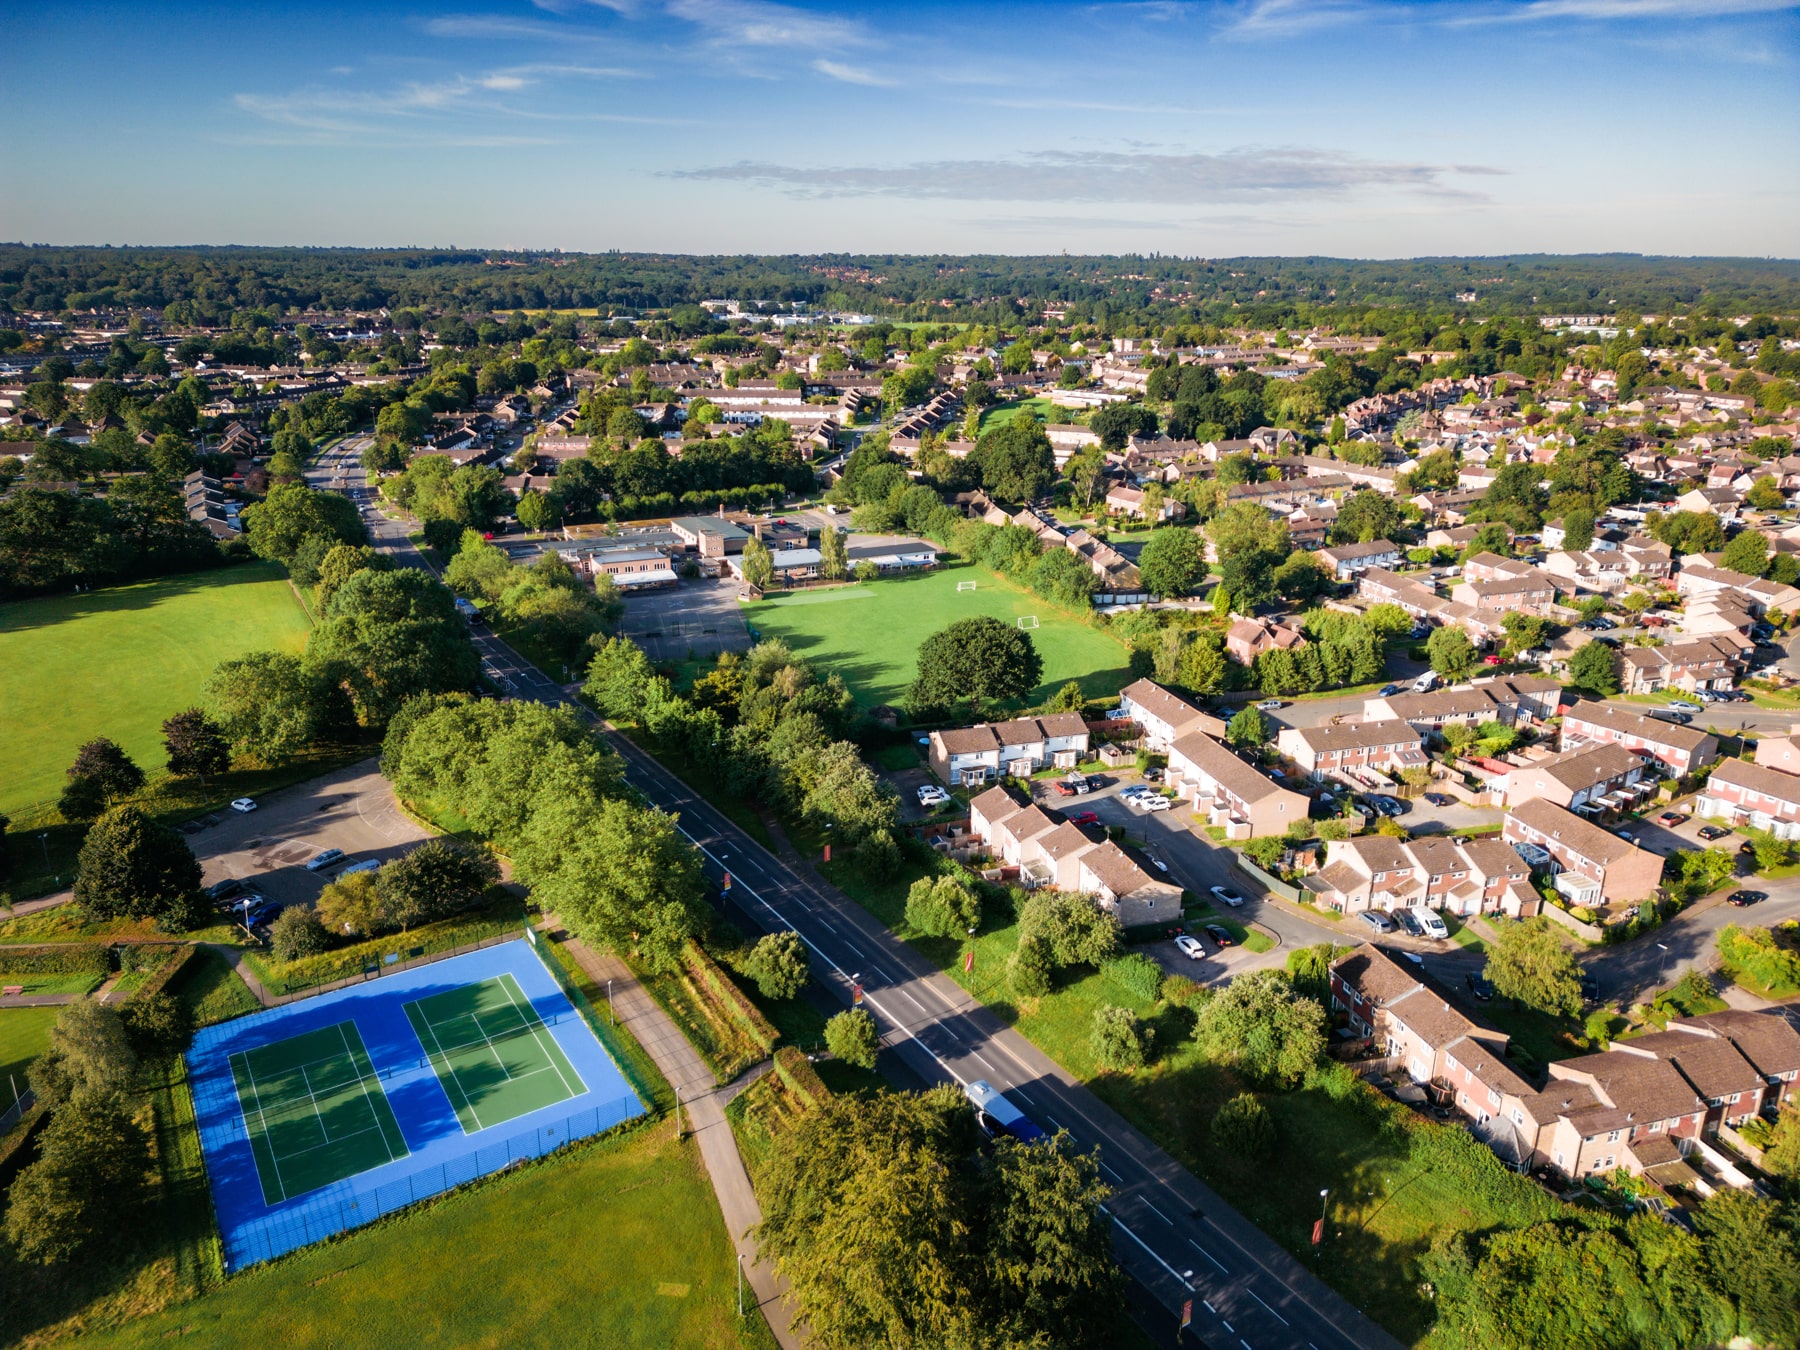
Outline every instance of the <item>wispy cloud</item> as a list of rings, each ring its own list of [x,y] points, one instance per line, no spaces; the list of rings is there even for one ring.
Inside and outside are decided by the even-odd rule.
[[[748,45],[762,47],[806,47],[829,50],[872,45],[874,40],[864,25],[855,20],[810,11],[763,0],[666,0],[667,14],[700,26],[714,45]]]
[[[835,80],[854,85],[888,88],[899,85],[897,79],[863,68],[831,60],[821,59],[813,62],[813,69]]]
[[[800,198],[864,197],[1057,202],[1135,202],[1184,206],[1230,200],[1338,195],[1365,188],[1387,188],[1434,195],[1470,198],[1476,195],[1445,182],[1450,175],[1483,175],[1504,172],[1483,166],[1422,164],[1367,160],[1328,151],[1299,148],[1243,149],[1216,154],[1041,151],[1006,159],[950,160],[889,166],[811,167],[750,162],[677,171],[672,176],[689,179],[745,182]]]
[[[1276,39],[1332,27],[1394,23],[1448,27],[1576,21],[1603,22],[1704,21],[1736,16],[1779,12],[1800,8],[1800,0],[1448,0],[1246,0],[1226,7],[1221,36],[1240,39]]]

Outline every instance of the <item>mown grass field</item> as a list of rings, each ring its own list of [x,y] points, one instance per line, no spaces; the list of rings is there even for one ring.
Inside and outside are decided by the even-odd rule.
[[[112,737],[147,773],[164,766],[159,724],[167,717],[197,703],[205,681],[219,661],[259,648],[302,649],[309,621],[278,565],[258,563],[83,593],[0,604],[0,708],[5,708],[8,734],[0,738],[0,811],[18,817],[22,808],[57,797],[77,748],[96,736]]]
[[[775,1343],[754,1308],[741,1323],[736,1315],[735,1260],[693,1140],[677,1144],[668,1128],[639,1129],[617,1138],[578,1148],[247,1273],[198,1299],[81,1342],[94,1347],[162,1346],[173,1340],[192,1350],[260,1345],[276,1338],[285,1350],[390,1344],[415,1347],[604,1345],[767,1349]]]
[[[21,1095],[26,1089],[26,1068],[48,1048],[50,1030],[61,1010],[58,1005],[11,1008],[0,1010],[0,1112],[10,1108],[14,1100],[14,1085]]]
[[[980,430],[984,431],[1007,424],[1023,411],[1029,411],[1045,422],[1062,420],[1070,416],[1043,397],[1033,397],[1026,399],[1000,403],[983,410],[980,421]]]
[[[1128,651],[1121,643],[985,568],[949,567],[914,576],[846,586],[787,593],[746,607],[746,618],[756,636],[783,638],[800,655],[843,676],[861,705],[899,704],[916,673],[918,648],[925,639],[958,619],[987,615],[1011,624],[1023,616],[1037,616],[1040,625],[1030,633],[1044,664],[1044,681],[1029,698],[1041,702],[1068,680],[1079,680],[1090,698],[1114,694],[1128,682]],[[957,591],[961,581],[977,582],[976,591]]]

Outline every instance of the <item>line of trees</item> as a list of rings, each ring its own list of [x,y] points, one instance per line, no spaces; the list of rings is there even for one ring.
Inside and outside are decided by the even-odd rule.
[[[516,566],[505,552],[471,529],[463,531],[455,553],[444,570],[445,583],[456,593],[489,605],[503,625],[524,630],[534,646],[550,652],[562,662],[579,665],[581,654],[600,633],[617,625],[625,604],[610,576],[597,575],[591,584],[555,553],[546,553],[529,567]]]

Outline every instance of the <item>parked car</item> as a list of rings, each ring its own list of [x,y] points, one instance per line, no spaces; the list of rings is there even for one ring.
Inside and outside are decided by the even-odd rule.
[[[1205,958],[1206,952],[1203,944],[1197,938],[1184,934],[1175,938],[1175,943],[1179,950],[1191,960],[1201,960]]]
[[[1684,823],[1690,818],[1688,814],[1677,811],[1667,811],[1657,817],[1660,823],[1673,827]]]
[[[244,883],[238,878],[227,878],[205,888],[204,894],[208,900],[216,902],[236,895],[244,889]]]
[[[1454,804],[1454,799],[1444,794],[1434,793],[1425,793],[1424,798],[1427,803],[1435,807],[1447,807]]]
[[[230,806],[232,810],[242,813],[247,813],[257,809],[258,804],[254,799],[247,797],[242,797],[231,801]]]
[[[1731,834],[1729,829],[1713,825],[1708,825],[1700,828],[1697,835],[1701,840],[1710,842]]]
[[[346,855],[341,848],[328,848],[316,855],[305,864],[307,871],[317,872],[327,869],[343,859]]]
[[[930,808],[945,804],[951,800],[949,793],[940,786],[933,784],[919,786],[916,793],[917,799],[922,807]]]
[[[1597,977],[1591,974],[1585,973],[1581,976],[1580,982],[1582,997],[1587,1003],[1598,1003],[1600,997]]]
[[[1143,809],[1153,812],[1167,811],[1172,808],[1173,802],[1168,798],[1159,794],[1150,794],[1140,800]]]
[[[1500,654],[1489,653],[1482,657],[1483,664],[1490,666],[1498,666],[1504,663],[1504,659]]]
[[[1482,1001],[1491,1001],[1495,995],[1494,987],[1486,978],[1471,971],[1465,977],[1465,984],[1476,999]]]
[[[378,871],[383,864],[377,859],[367,859],[348,866],[339,874],[341,878],[362,873],[370,873]]]
[[[1653,709],[1647,715],[1652,718],[1670,722],[1680,725],[1688,725],[1692,720],[1691,714],[1671,708]]]
[[[1070,775],[1062,779],[1057,780],[1053,785],[1054,791],[1060,796],[1077,795],[1085,795],[1091,791],[1091,785],[1086,777],[1079,775]]]
[[[1671,700],[1666,707],[1673,711],[1691,713],[1696,713],[1704,711],[1704,707],[1700,704],[1684,700]]]
[[[245,922],[247,927],[256,928],[265,926],[279,916],[282,906],[265,900],[261,905],[250,908],[247,913]]]
[[[1394,931],[1395,926],[1385,913],[1373,910],[1365,910],[1359,916],[1360,920],[1377,933],[1390,933]]]
[[[1222,903],[1233,908],[1241,907],[1245,899],[1240,895],[1228,889],[1218,886],[1214,886],[1209,889],[1211,894]]]
[[[1229,947],[1233,941],[1230,932],[1221,925],[1211,923],[1204,925],[1203,931],[1221,948]]]
[[[1078,825],[1091,825],[1099,823],[1099,816],[1094,812],[1090,810],[1081,812],[1069,817],[1070,821]]]
[[[1441,916],[1427,906],[1414,906],[1403,912],[1409,915],[1417,926],[1420,935],[1435,940],[1444,940],[1449,938],[1449,931]]]
[[[1423,932],[1414,916],[1409,909],[1404,908],[1393,911],[1393,919],[1404,933],[1411,936],[1422,936]]]
[[[1423,967],[1424,959],[1422,955],[1416,952],[1410,950],[1402,949],[1398,954],[1415,966]]]
[[[1400,692],[1401,686],[1394,684],[1388,684],[1379,691],[1379,697],[1390,697]]]
[[[1383,795],[1372,795],[1367,798],[1369,806],[1377,813],[1383,816],[1395,817],[1402,813],[1404,808],[1401,802],[1391,797]]]
[[[1260,710],[1265,711],[1275,711],[1280,709],[1285,706],[1282,700],[1272,698],[1259,701],[1255,706]]]
[[[1157,855],[1151,854],[1146,854],[1147,861],[1159,871],[1166,874],[1169,870],[1167,863]]]
[[[1766,893],[1746,890],[1742,890],[1733,893],[1727,898],[1727,902],[1735,907],[1745,907],[1759,902],[1767,898]]]

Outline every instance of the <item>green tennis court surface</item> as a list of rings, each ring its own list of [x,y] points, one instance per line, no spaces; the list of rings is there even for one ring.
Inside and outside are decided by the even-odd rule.
[[[346,1021],[230,1056],[230,1064],[248,1132],[265,1203],[270,1206],[408,1155],[406,1143],[354,1022]]]
[[[467,1135],[585,1093],[588,1089],[510,972],[404,1005],[404,1009]]]

